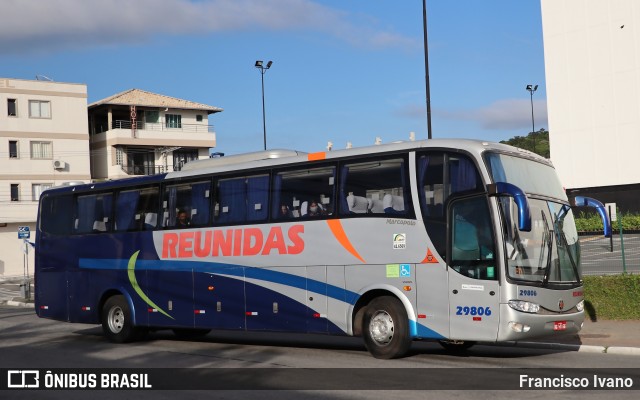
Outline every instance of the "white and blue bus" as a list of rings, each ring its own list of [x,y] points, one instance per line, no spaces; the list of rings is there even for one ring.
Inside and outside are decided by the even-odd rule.
[[[550,162],[532,153],[501,144],[467,140],[427,140],[315,153],[278,150],[193,161],[180,172],[50,189],[41,194],[36,242],[35,305],[39,317],[79,323],[101,324],[106,337],[113,342],[127,342],[141,338],[148,330],[169,329],[183,336],[205,335],[212,329],[301,332],[361,336],[373,357],[390,358],[403,356],[414,339],[438,340],[447,348],[464,348],[478,341],[494,342],[525,339],[580,331],[584,317],[579,243],[570,204]],[[591,199],[579,199],[582,205],[602,206]]]

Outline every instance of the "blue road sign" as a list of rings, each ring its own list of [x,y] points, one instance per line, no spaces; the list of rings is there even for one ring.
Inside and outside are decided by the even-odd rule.
[[[18,229],[18,239],[29,239],[30,237],[30,227],[28,226],[19,226]]]

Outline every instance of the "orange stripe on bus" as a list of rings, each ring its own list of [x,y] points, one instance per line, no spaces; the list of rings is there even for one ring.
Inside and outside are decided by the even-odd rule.
[[[349,240],[341,224],[340,220],[326,220],[331,230],[335,237],[342,246],[349,252],[363,263],[367,263],[365,261],[359,254],[355,249]]]
[[[315,153],[309,153],[308,156],[308,161],[317,161],[326,159],[326,152],[317,152]]]

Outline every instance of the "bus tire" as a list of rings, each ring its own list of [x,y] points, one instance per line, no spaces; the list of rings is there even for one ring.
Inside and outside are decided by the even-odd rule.
[[[172,330],[175,336],[181,339],[194,339],[206,336],[211,330],[210,329],[182,328],[174,328]]]
[[[398,358],[404,356],[412,343],[409,337],[409,326],[407,314],[403,305],[397,298],[390,296],[383,296],[373,299],[367,306],[363,318],[363,327],[362,331],[365,345],[367,349],[375,358],[384,359],[389,359]]]
[[[477,343],[474,341],[450,340],[438,340],[439,344],[446,350],[453,353],[456,353],[465,351]]]
[[[116,295],[109,298],[105,303],[102,310],[102,327],[105,337],[110,341],[116,343],[124,343],[133,341],[141,337],[146,330],[135,327],[132,320],[132,313],[128,303],[123,295]]]

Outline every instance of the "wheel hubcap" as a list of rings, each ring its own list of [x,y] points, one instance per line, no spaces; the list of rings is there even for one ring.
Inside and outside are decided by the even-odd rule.
[[[109,328],[113,333],[117,333],[121,332],[124,326],[124,313],[121,307],[114,307],[109,311],[108,318],[108,322]]]
[[[394,333],[394,324],[393,320],[389,314],[385,311],[377,311],[375,315],[372,318],[369,325],[369,332],[371,337],[377,344],[381,345],[385,345],[389,344],[392,340]]]

